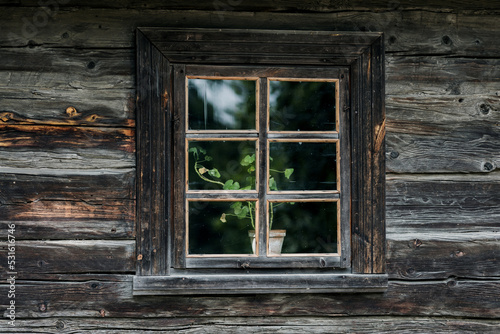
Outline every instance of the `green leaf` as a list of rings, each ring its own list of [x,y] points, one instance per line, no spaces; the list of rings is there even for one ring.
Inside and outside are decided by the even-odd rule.
[[[255,154],[251,155],[246,155],[242,161],[239,163],[243,166],[247,166],[255,162]]]
[[[285,176],[288,180],[294,171],[294,169],[293,168],[289,168],[285,170]]]
[[[236,190],[240,189],[240,186],[238,182],[234,182],[233,180],[227,180],[223,187],[224,190]]]
[[[200,147],[199,149],[200,153],[204,154],[205,156],[206,154],[206,150]]]
[[[239,219],[243,219],[246,218],[249,212],[249,208],[246,206],[242,206],[238,211],[237,213],[235,210],[235,214]]]
[[[270,190],[278,191],[276,190],[278,190],[276,182],[274,178],[275,177],[270,177],[269,180],[269,186]]]
[[[207,161],[211,161],[214,159],[210,156],[205,156],[205,160]]]
[[[219,172],[216,168],[214,168],[208,171],[209,175],[216,178],[220,178],[221,176]]]
[[[240,189],[241,190],[250,190],[253,188],[251,186],[247,186]]]
[[[237,202],[233,203],[230,207],[234,210],[238,208],[241,208],[242,204],[242,202]]]
[[[193,147],[191,148],[190,148],[188,152],[193,153],[193,154],[197,159],[198,154],[198,150],[197,147]]]
[[[254,165],[252,165],[248,168],[247,172],[248,170],[248,173],[251,173],[255,171],[256,169]]]

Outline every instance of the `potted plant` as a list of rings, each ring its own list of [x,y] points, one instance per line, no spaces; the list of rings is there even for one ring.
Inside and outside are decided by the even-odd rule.
[[[188,152],[192,154],[194,161],[193,167],[199,178],[206,182],[218,185],[224,190],[248,190],[253,189],[251,185],[241,187],[239,183],[233,179],[228,179],[224,182],[220,181],[221,173],[217,168],[206,168],[206,163],[214,159],[207,154],[206,150],[197,146],[192,146]],[[228,217],[234,217],[238,219],[249,219],[254,230],[250,230],[248,233],[251,243],[253,252],[255,253],[256,244],[255,237],[255,207],[256,203],[253,201],[236,201],[230,207],[232,212],[223,212],[220,217],[220,222],[227,223]],[[281,254],[281,250],[284,238],[286,234],[286,230],[272,230],[274,215],[274,208],[284,203],[276,203],[270,202],[269,227],[269,245],[268,250],[269,254],[274,255]],[[256,169],[255,164],[256,159],[255,154],[247,155],[238,163],[246,170],[251,181],[255,185],[255,177],[253,176]],[[281,170],[270,169],[270,173],[282,173],[289,180],[294,171],[293,167]],[[269,181],[269,189],[275,191],[279,190],[275,178],[270,174]],[[271,162],[273,157],[270,157]]]

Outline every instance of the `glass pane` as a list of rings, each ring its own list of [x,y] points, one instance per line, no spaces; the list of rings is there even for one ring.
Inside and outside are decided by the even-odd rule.
[[[189,204],[189,237],[188,248],[189,254],[253,254],[252,247],[252,243],[249,237],[249,231],[255,230],[255,202],[251,201],[233,202],[235,201],[191,201]]]
[[[188,188],[191,190],[252,190],[256,189],[256,171],[255,167],[256,151],[256,141],[190,141],[188,151]]]
[[[269,202],[269,222],[271,230],[283,230],[285,234],[281,253],[337,253],[337,202],[305,202],[298,201],[294,202]]]
[[[336,142],[270,142],[270,173],[269,186],[270,190],[278,191],[291,190],[337,190],[337,183]]]
[[[286,81],[270,81],[270,95],[269,99],[270,121],[270,131],[336,131],[336,103],[335,82],[308,82]]]
[[[198,79],[188,79],[188,128],[192,130],[231,130],[256,129],[256,82],[245,80],[220,80]]]

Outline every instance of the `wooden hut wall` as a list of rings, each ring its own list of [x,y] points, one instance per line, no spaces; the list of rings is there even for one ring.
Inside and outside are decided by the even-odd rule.
[[[209,331],[258,331],[297,332],[499,332],[500,313],[500,29],[500,4],[496,1],[391,1],[258,1],[226,0],[188,1],[0,0],[0,306],[2,314],[0,333],[25,332],[47,332],[138,333],[146,330]],[[387,157],[387,268],[390,281],[386,293],[364,294],[277,294],[236,296],[132,297],[132,277],[135,271],[135,29],[139,26],[200,27],[361,31],[382,31],[385,35],[386,59]],[[16,327],[8,326],[9,289],[6,242],[9,226],[15,225],[17,279],[15,283]]]

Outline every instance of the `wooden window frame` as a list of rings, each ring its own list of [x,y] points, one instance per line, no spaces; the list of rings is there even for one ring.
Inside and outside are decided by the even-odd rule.
[[[387,286],[387,275],[385,271],[385,138],[384,53],[382,33],[295,31],[197,29],[193,28],[137,28],[137,190],[136,237],[137,266],[133,287],[134,295],[276,293],[346,292],[369,292],[384,291]],[[254,270],[241,266],[238,271],[225,269],[207,272],[196,270],[177,271],[171,269],[171,244],[182,242],[178,234],[172,234],[175,213],[185,209],[174,204],[173,198],[180,195],[175,193],[171,176],[174,172],[172,155],[173,135],[185,132],[185,124],[172,115],[177,100],[185,98],[179,90],[174,90],[176,73],[188,65],[290,67],[304,67],[329,68],[342,66],[349,68],[349,103],[339,112],[344,113],[350,127],[348,148],[350,155],[350,174],[350,262],[344,269],[309,272],[305,270],[269,271]]]

